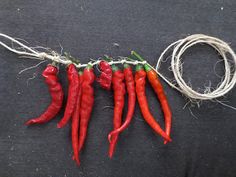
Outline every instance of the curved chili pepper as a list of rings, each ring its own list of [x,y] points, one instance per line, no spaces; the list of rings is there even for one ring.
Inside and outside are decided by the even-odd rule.
[[[62,106],[63,98],[63,92],[61,84],[59,83],[57,75],[58,71],[57,67],[53,66],[54,65],[49,64],[43,72],[42,75],[45,79],[45,81],[48,86],[51,97],[52,100],[50,104],[47,108],[45,112],[41,115],[39,117],[28,120],[25,124],[27,125],[36,124],[40,124],[45,123],[49,121],[57,115],[57,114],[60,110]]]
[[[90,65],[88,65],[84,70],[82,88],[81,106],[80,111],[80,130],[79,137],[79,152],[82,149],[87,135],[87,131],[90,118],[94,102],[94,90],[93,86],[92,86],[95,79],[95,77],[92,66]]]
[[[75,109],[72,116],[72,145],[74,153],[73,157],[73,161],[74,159],[79,167],[80,164],[79,155],[79,130],[80,110],[81,100],[82,90],[83,76],[83,72],[79,72],[79,85],[80,85],[77,98],[76,105]]]
[[[124,71],[125,81],[127,89],[128,95],[128,111],[126,116],[125,121],[120,127],[111,132],[108,136],[109,143],[110,141],[111,143],[112,136],[119,133],[123,131],[127,128],[131,121],[134,113],[136,98],[135,87],[135,83],[133,75],[131,66],[127,64],[124,64]]]
[[[163,110],[165,121],[165,131],[168,136],[170,136],[171,126],[172,119],[172,115],[171,110],[162,85],[159,79],[158,80],[158,76],[156,73],[151,67],[146,64],[145,63],[144,68],[147,74],[147,77],[158,98],[160,102],[162,110]],[[140,55],[133,51],[132,50],[132,54],[138,58],[139,60],[144,61],[144,60]],[[168,143],[166,142],[168,141],[164,141],[164,144]]]
[[[166,96],[160,81],[159,80],[155,71],[152,70],[148,65],[144,65],[144,67],[147,73],[147,77],[154,90],[157,95],[161,105],[162,109],[164,113],[165,123],[165,131],[168,136],[170,136],[171,127],[172,115],[171,110],[168,103]],[[167,142],[165,139],[164,144],[168,143]]]
[[[114,65],[112,65],[113,75],[112,80],[114,95],[114,115],[113,120],[114,130],[118,129],[121,125],[122,121],[122,115],[124,106],[125,98],[124,100],[125,91],[124,76],[123,72],[117,67]],[[119,132],[118,134],[115,134],[111,140],[109,148],[109,157],[112,158],[118,139]]]
[[[161,135],[165,140],[170,141],[171,141],[170,137],[162,130],[160,126],[156,121],[150,112],[148,105],[148,104],[145,91],[146,77],[146,73],[141,65],[137,65],[136,68],[135,80],[136,86],[136,92],[138,100],[139,105],[143,116],[145,120],[152,128],[156,133]]]
[[[110,90],[111,86],[112,78],[112,69],[108,62],[104,61],[101,61],[99,64],[99,65],[101,72],[100,77],[96,79],[99,83],[101,87],[107,90]]]
[[[67,75],[69,83],[68,96],[66,108],[64,113],[64,117],[61,120],[57,125],[58,128],[61,128],[65,126],[71,117],[73,112],[76,105],[77,95],[78,95],[79,83],[79,76],[75,66],[72,64],[70,64],[67,69]]]

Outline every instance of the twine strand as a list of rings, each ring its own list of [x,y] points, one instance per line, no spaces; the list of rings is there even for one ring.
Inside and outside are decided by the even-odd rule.
[[[236,55],[230,46],[226,43],[220,39],[202,34],[195,34],[187,37],[174,42],[167,47],[161,54],[156,64],[155,68],[145,61],[132,61],[125,57],[119,57],[119,60],[115,60],[109,61],[109,65],[118,64],[123,64],[125,63],[133,65],[142,64],[146,64],[150,66],[163,80],[173,88],[176,89],[192,101],[203,100],[213,100],[226,94],[235,86],[236,82]],[[185,82],[182,76],[183,72],[182,61],[181,57],[185,51],[196,44],[206,44],[212,47],[221,55],[224,62],[225,73],[222,81],[218,84],[216,89],[211,91],[211,88],[209,87],[202,93],[196,91],[192,89],[191,84]],[[0,33],[0,37],[7,39],[11,42],[16,44],[21,47],[17,49],[9,46],[0,40],[0,45],[13,52],[23,57],[26,57],[30,59],[46,60],[47,59],[52,61],[58,63],[66,65],[73,63],[77,68],[82,68],[88,65],[98,65],[101,61],[100,59],[90,62],[86,64],[76,63],[61,54],[56,53],[55,51],[49,50],[47,51],[52,51],[51,53],[41,52],[37,51],[33,48],[27,46],[21,42],[5,34]],[[174,76],[175,81],[171,81],[166,77],[158,71],[162,63],[170,58],[164,58],[164,56],[173,48],[171,59],[171,70]],[[227,58],[227,54],[231,55],[232,61]]]
[[[169,45],[161,54],[157,62],[155,69],[158,74],[172,87],[176,89],[189,98],[193,100],[211,100],[216,98],[221,97],[227,93],[235,86],[236,82],[236,55],[232,49],[228,44],[221,40],[217,38],[201,34],[195,34],[182,39],[177,41]],[[222,82],[218,84],[217,88],[211,92],[208,87],[208,89],[206,92],[202,93],[193,90],[191,86],[185,82],[182,75],[183,71],[182,64],[182,60],[181,56],[183,55],[185,51],[196,44],[206,44],[214,48],[221,55],[224,62],[225,73],[224,74],[224,78]],[[170,51],[171,48],[173,48],[171,60],[171,70],[174,76],[175,84],[158,72],[159,69],[166,53]],[[227,53],[231,56],[233,63],[227,57]]]

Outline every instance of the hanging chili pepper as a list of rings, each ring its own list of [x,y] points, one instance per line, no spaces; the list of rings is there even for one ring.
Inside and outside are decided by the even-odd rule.
[[[161,135],[165,140],[170,141],[171,141],[170,137],[162,130],[160,126],[156,121],[150,112],[148,105],[148,104],[145,91],[145,87],[146,81],[145,82],[146,77],[146,73],[144,70],[142,65],[136,65],[135,84],[136,82],[136,92],[138,100],[139,105],[143,116],[145,120],[152,128],[156,133]]]
[[[82,90],[83,77],[83,73],[81,70],[79,73],[79,89],[76,104],[76,106],[72,116],[72,145],[74,153],[73,157],[73,161],[74,159],[79,167],[80,164],[79,155],[79,123],[80,117],[79,113],[80,113],[81,100]]]
[[[101,87],[107,90],[110,90],[111,86],[112,78],[112,69],[108,62],[106,61],[102,61],[99,63],[99,67],[101,71],[100,77],[96,79],[99,83]]]
[[[95,79],[95,77],[92,66],[90,65],[88,65],[84,70],[82,88],[81,106],[80,109],[80,119],[79,145],[79,152],[82,149],[87,135],[87,131],[90,118],[94,102],[94,90],[93,86],[92,86]]]
[[[170,136],[171,126],[172,119],[172,115],[171,110],[162,85],[159,79],[158,80],[158,76],[156,73],[149,65],[145,64],[144,67],[147,74],[147,77],[159,100],[163,111],[164,112],[165,124],[165,131],[168,136]],[[138,54],[136,52],[132,51],[131,54],[137,58],[142,61],[144,61],[144,59]],[[168,141],[164,141],[164,144],[168,143],[166,142]]]
[[[112,65],[113,75],[112,80],[114,95],[114,115],[113,120],[114,130],[118,129],[121,125],[122,121],[122,115],[124,106],[125,98],[124,100],[125,91],[124,76],[123,72],[116,66],[114,65]],[[111,159],[114,153],[118,138],[119,133],[118,133],[114,135],[110,142],[109,151],[109,156]]]
[[[111,143],[112,136],[116,134],[120,133],[126,129],[130,123],[132,119],[134,113],[136,98],[135,87],[135,83],[133,75],[131,66],[127,64],[124,64],[124,71],[125,81],[127,89],[128,95],[128,111],[126,116],[125,121],[120,127],[112,131],[108,136],[109,143],[110,141]]]
[[[43,72],[42,75],[45,79],[45,81],[48,86],[49,90],[52,100],[50,104],[47,108],[46,110],[43,114],[36,118],[31,119],[24,124],[28,125],[35,124],[40,124],[45,123],[49,121],[57,115],[60,110],[62,106],[63,98],[63,92],[61,84],[59,83],[57,75],[58,71],[57,67],[51,64],[49,64]]]
[[[61,128],[65,126],[71,117],[73,112],[76,105],[77,95],[78,95],[79,83],[79,76],[75,66],[73,65],[75,64],[70,64],[67,68],[67,75],[69,83],[68,94],[68,96],[66,108],[64,113],[64,117],[61,120],[57,125],[58,128]]]

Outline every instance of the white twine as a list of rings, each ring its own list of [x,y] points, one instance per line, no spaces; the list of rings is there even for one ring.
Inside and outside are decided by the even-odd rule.
[[[177,41],[171,44],[163,51],[158,60],[155,68],[145,61],[131,61],[125,57],[121,57],[120,56],[121,60],[113,61],[115,60],[109,62],[110,65],[115,64],[123,64],[125,63],[134,65],[141,64],[147,64],[165,81],[172,87],[179,91],[191,100],[211,100],[222,96],[229,92],[234,86],[236,82],[236,56],[234,52],[227,43],[217,38],[201,34],[196,34],[187,37],[183,39]],[[199,44],[197,43],[201,43],[209,45],[218,51],[222,57],[224,62],[225,72],[223,82],[219,83],[217,88],[211,92],[209,90],[204,93],[200,93],[194,90],[184,81],[182,76],[183,70],[181,63],[181,57],[186,50],[194,45]],[[102,60],[97,60],[93,62],[90,62],[87,64],[77,64],[73,62],[66,57],[53,51],[52,53],[40,52],[35,49],[36,48],[29,47],[25,45],[19,41],[7,35],[0,33],[0,37],[10,40],[11,42],[19,45],[20,47],[18,50],[14,48],[9,46],[0,40],[0,45],[13,52],[27,58],[42,60],[48,59],[57,63],[67,65],[72,63],[78,68],[86,67],[87,65],[91,65],[93,66],[99,64]],[[174,46],[171,59],[171,69],[173,73],[175,80],[176,84],[167,79],[165,76],[158,72],[158,68],[159,69],[162,62],[164,62],[164,55]],[[230,54],[234,63],[232,65],[230,62],[228,58],[227,60],[226,54]]]
[[[236,55],[232,49],[228,44],[221,40],[217,38],[201,34],[195,34],[182,39],[177,41],[171,44],[163,51],[158,60],[155,69],[162,79],[163,79],[172,87],[176,89],[189,98],[193,100],[211,100],[222,96],[229,92],[235,85],[236,81]],[[187,84],[184,80],[182,76],[183,70],[181,62],[181,57],[186,50],[195,45],[200,43],[209,45],[218,51],[221,56],[224,63],[225,72],[223,82],[219,83],[216,89],[212,91],[207,91],[204,93],[200,93],[192,89],[192,87]],[[173,46],[173,50],[171,60],[171,70],[174,76],[176,84],[175,84],[169,80],[164,76],[158,72],[161,64],[163,62],[164,56]],[[227,54],[231,54],[232,61],[227,58]]]
[[[73,63],[77,68],[82,68],[88,66],[86,65],[91,65],[93,66],[98,64],[102,61],[101,60],[97,60],[94,62],[90,62],[86,64],[82,64],[80,63],[78,64],[73,62],[66,57],[53,51],[50,53],[36,51],[35,48],[26,46],[26,45],[15,39],[5,34],[1,33],[0,32],[0,37],[2,37],[9,40],[13,43],[17,44],[20,46],[19,49],[15,49],[15,48],[9,46],[0,40],[0,45],[1,45],[12,52],[13,52],[25,58],[35,59],[39,60],[43,60],[48,59],[57,63],[62,63],[60,64],[68,65]],[[144,64],[147,62],[145,61],[130,61],[125,58],[127,57],[122,57],[122,60],[112,61],[109,62],[110,65],[115,64],[123,64],[125,63],[135,65],[140,64]]]

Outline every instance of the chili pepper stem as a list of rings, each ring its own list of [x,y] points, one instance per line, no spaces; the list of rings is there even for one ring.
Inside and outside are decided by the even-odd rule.
[[[131,55],[136,57],[137,59],[141,61],[145,61],[137,52],[133,51],[131,51]]]
[[[140,56],[142,55],[140,55],[136,52],[135,51],[131,51],[131,55],[135,57],[136,58],[141,61],[145,61],[143,57]],[[147,73],[149,71],[153,69],[147,64],[144,64],[144,68]]]

